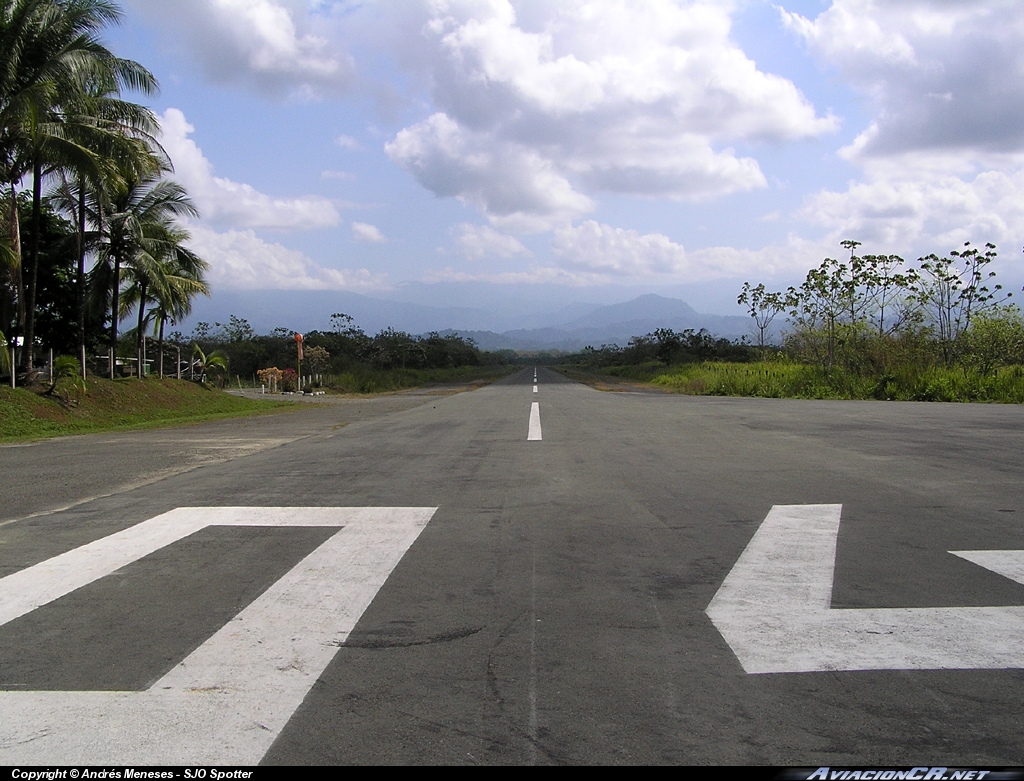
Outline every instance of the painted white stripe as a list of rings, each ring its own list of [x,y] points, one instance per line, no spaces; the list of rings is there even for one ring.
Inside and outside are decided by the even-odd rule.
[[[533,392],[536,393],[538,392],[538,387],[539,386],[535,385],[533,387]]]
[[[802,672],[836,670],[917,669],[999,669],[1024,667],[1024,607],[897,608],[893,609],[831,609],[831,594],[841,505],[774,506],[711,601],[706,611],[748,673]],[[1024,584],[1024,551],[960,551],[955,554]]]
[[[542,440],[542,432],[540,418],[540,410],[538,402],[532,402],[529,422],[528,441],[537,441]]]
[[[54,600],[59,590],[79,587],[129,562],[119,548],[129,546],[136,558],[209,525],[297,526],[339,526],[339,530],[146,692],[0,692],[0,764],[256,764],[263,756],[437,508],[234,508],[181,508],[1,580],[6,595],[9,580],[17,577],[38,599]],[[91,566],[90,577],[74,579],[68,574],[76,559]],[[59,588],[43,585],[53,574],[63,583]]]
[[[1024,585],[1024,550],[989,550],[987,551],[949,551],[953,554],[972,562],[977,565],[990,570]]]

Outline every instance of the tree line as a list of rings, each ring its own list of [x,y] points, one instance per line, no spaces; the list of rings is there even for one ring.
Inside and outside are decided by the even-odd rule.
[[[991,242],[980,248],[968,244],[941,257],[932,253],[911,264],[898,255],[857,255],[858,241],[844,241],[841,245],[851,253],[846,261],[829,258],[808,272],[801,286],[771,292],[762,284],[745,283],[738,299],[752,317],[762,357],[780,353],[796,360],[820,366],[827,371],[835,369],[864,374],[881,374],[897,368],[962,367],[988,372],[1000,367],[1024,363],[1024,321],[1019,308],[1011,303],[1012,294],[997,283],[991,266],[998,253]],[[787,322],[781,346],[769,344],[772,324],[781,315]]]
[[[453,369],[504,362],[505,357],[481,351],[472,340],[453,334],[431,333],[419,336],[389,328],[371,336],[355,323],[352,317],[342,312],[331,315],[331,328],[324,330],[315,330],[304,334],[303,374],[340,374],[357,370],[388,371],[400,370]],[[215,365],[221,376],[229,374],[247,381],[257,379],[262,371],[275,368],[283,378],[285,389],[294,389],[297,370],[297,351],[293,330],[278,327],[269,334],[258,334],[247,320],[231,315],[227,323],[198,323],[190,336],[175,331],[167,337],[175,344],[194,351],[204,365],[220,359]]]
[[[724,361],[743,362],[755,359],[758,353],[744,340],[733,340],[715,336],[705,329],[685,329],[681,333],[665,327],[646,334],[632,337],[626,345],[604,344],[597,348],[590,346],[586,347],[579,353],[566,359],[568,362],[603,368],[615,366],[637,366],[647,364],[657,364],[662,366],[705,361]]]
[[[210,293],[204,276],[209,266],[185,245],[190,237],[180,220],[199,215],[184,189],[167,177],[172,171],[170,160],[157,141],[159,126],[153,111],[123,98],[127,91],[153,96],[159,88],[155,77],[139,63],[115,56],[101,41],[102,30],[121,21],[119,8],[107,0],[0,0],[0,267],[0,337],[6,358],[8,341],[21,346],[17,353],[18,369],[31,377],[37,364],[36,347],[44,333],[50,346],[68,347],[70,330],[84,377],[86,353],[106,343],[110,378],[115,375],[120,322],[133,317],[139,376],[145,361],[145,333],[151,329],[162,343],[165,326],[187,317],[195,296]],[[57,336],[55,318],[59,318],[62,333]]]

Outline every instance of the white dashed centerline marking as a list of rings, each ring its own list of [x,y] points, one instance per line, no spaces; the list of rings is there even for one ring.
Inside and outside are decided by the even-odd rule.
[[[533,387],[533,392],[536,393],[538,392],[538,387],[539,386],[535,385]]]
[[[538,402],[533,402],[531,408],[529,424],[528,441],[538,441],[542,440],[542,432],[540,420],[540,410]]]

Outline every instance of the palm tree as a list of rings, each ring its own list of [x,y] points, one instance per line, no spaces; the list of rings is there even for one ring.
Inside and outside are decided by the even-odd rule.
[[[173,221],[177,218],[198,217],[198,211],[181,186],[152,174],[141,179],[129,178],[111,190],[105,201],[100,199],[98,219],[103,221],[99,235],[99,259],[93,271],[94,281],[100,286],[107,285],[100,295],[105,301],[106,291],[110,292],[111,331],[110,340],[112,350],[116,350],[118,322],[121,318],[120,291],[123,273],[130,277],[158,279],[159,273],[153,251],[159,256],[161,245],[167,250],[168,234],[174,230]],[[144,289],[141,298],[145,306],[146,297]]]
[[[215,371],[226,371],[228,367],[227,358],[222,351],[216,350],[206,354],[197,343],[193,343],[193,350],[192,365],[193,377],[197,368],[199,373],[201,382],[205,381],[206,374]]]
[[[99,94],[116,94],[124,87],[151,93],[156,89],[156,79],[137,63],[117,58],[98,40],[99,30],[120,20],[120,12],[109,0],[0,0],[0,182],[10,188],[11,204],[8,232],[18,260],[16,272],[9,276],[9,286],[16,289],[18,326],[26,329],[26,366],[31,366],[34,331],[34,306],[38,253],[38,226],[42,178],[52,169],[70,167],[98,181],[100,165],[95,143],[99,135],[112,135],[102,122],[84,121],[90,114],[83,110],[90,85],[100,85]],[[30,255],[28,301],[22,291],[20,230],[16,207],[16,184],[30,171],[33,175],[33,235]]]
[[[6,271],[15,267],[17,259],[8,239],[4,236],[0,236],[0,270]],[[0,372],[13,371],[10,359],[9,345],[7,339],[2,331],[0,331]]]
[[[139,251],[127,272],[132,283],[123,296],[122,311],[125,315],[134,308],[138,319],[136,332],[140,379],[143,375],[142,365],[145,359],[145,325],[157,314],[154,331],[159,331],[160,378],[163,376],[163,328],[169,317],[178,320],[187,315],[191,308],[191,301],[197,294],[210,295],[203,276],[209,265],[183,244],[190,238],[188,231],[169,220],[146,227]],[[146,308],[150,303],[158,308],[147,315]]]
[[[0,372],[14,371],[10,359],[9,347],[6,338],[2,332],[0,332]]]
[[[169,320],[173,325],[178,323],[190,314],[193,300],[197,295],[210,295],[210,290],[203,276],[210,265],[180,244],[189,238],[185,231],[179,230],[179,240],[164,269],[164,285],[157,295],[154,334],[158,337],[159,377],[163,379],[164,337],[164,327]]]
[[[155,138],[159,126],[153,113],[148,109],[113,97],[116,85],[101,86],[94,81],[81,95],[70,126],[78,140],[96,153],[100,170],[98,176],[90,176],[87,171],[60,169],[57,186],[48,195],[49,202],[70,217],[75,225],[78,262],[76,278],[78,325],[78,350],[84,378],[85,363],[86,291],[85,258],[97,241],[96,233],[87,234],[89,223],[99,227],[102,221],[99,194],[112,183],[121,181],[123,170],[138,179],[169,167],[169,160]],[[96,208],[90,209],[89,194]]]

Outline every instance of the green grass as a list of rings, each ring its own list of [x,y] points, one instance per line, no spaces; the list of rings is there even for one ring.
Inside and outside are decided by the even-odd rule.
[[[669,391],[692,395],[737,396],[781,398],[836,399],[871,399],[919,401],[1024,403],[1024,366],[1005,367],[994,373],[985,373],[957,368],[900,369],[874,377],[838,369],[828,372],[817,366],[789,362],[743,363],[708,362],[667,368],[652,365],[613,367],[600,371],[607,376],[649,383]]]
[[[30,440],[73,434],[174,425],[273,412],[298,407],[292,402],[243,399],[187,381],[147,379],[125,379],[113,381],[90,377],[78,404],[64,404],[58,398],[22,388],[0,387],[0,442]]]

